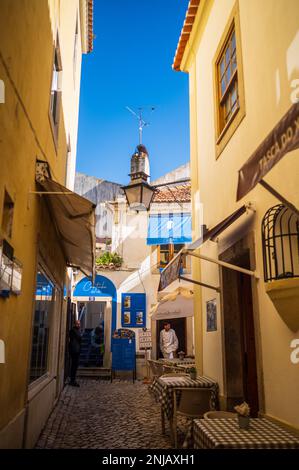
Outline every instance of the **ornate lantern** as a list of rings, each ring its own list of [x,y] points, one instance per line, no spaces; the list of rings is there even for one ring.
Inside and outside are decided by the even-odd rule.
[[[127,201],[131,209],[138,211],[142,211],[149,210],[152,199],[155,192],[155,187],[153,187],[148,183],[149,175],[149,162],[147,148],[141,144],[137,146],[135,153],[131,156],[131,171],[130,175],[131,179],[129,185],[122,187],[125,193]]]

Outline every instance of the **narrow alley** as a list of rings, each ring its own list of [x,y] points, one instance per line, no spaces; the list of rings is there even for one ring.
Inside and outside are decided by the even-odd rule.
[[[171,448],[169,430],[166,426],[166,435],[162,436],[161,429],[160,405],[156,403],[154,397],[148,391],[148,386],[139,381],[134,382],[115,379],[112,383],[106,380],[80,379],[80,388],[66,386],[61,394],[60,398],[39,438],[36,448],[94,448],[98,449],[135,448],[152,449],[156,448],[165,449]]]
[[[121,465],[135,470],[147,464],[184,465],[239,464],[241,448],[243,461],[268,465],[268,455],[260,450],[285,450],[283,466],[299,444],[299,0],[10,0],[0,0],[0,465],[33,470],[33,462],[56,469],[56,465],[82,469],[97,465]]]

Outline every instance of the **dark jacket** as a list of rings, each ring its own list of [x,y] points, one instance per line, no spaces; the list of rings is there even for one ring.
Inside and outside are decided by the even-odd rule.
[[[74,327],[70,330],[69,335],[69,350],[70,354],[80,354],[82,337],[80,329]]]

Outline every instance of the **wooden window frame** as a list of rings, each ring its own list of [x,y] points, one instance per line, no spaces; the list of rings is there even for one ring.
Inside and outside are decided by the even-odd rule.
[[[53,138],[56,152],[57,152],[58,146],[59,127],[62,110],[62,93],[60,89],[61,83],[61,79],[62,65],[59,40],[58,32],[55,45],[54,43],[52,64],[51,73],[50,93],[49,102],[49,120]],[[55,116],[53,116],[52,102],[53,104],[52,91],[53,74],[55,62],[56,64],[56,70],[58,73],[58,90],[55,91]]]
[[[9,239],[10,240],[12,239],[13,231],[14,216],[15,202],[13,198],[11,196],[9,191],[4,186],[3,200],[2,204],[1,225],[1,231],[5,237]]]
[[[214,99],[215,133],[216,160],[224,149],[245,116],[245,101],[244,88],[243,69],[241,43],[241,33],[240,26],[239,5],[237,1],[234,6],[221,38],[213,62]],[[221,84],[219,74],[219,70],[220,60],[225,52],[233,30],[235,34],[236,60],[237,63],[236,68],[232,75],[229,83],[225,91],[222,96],[220,91]],[[229,119],[225,125],[221,127],[222,121],[220,106],[231,87],[234,82],[237,82],[238,105],[232,113]]]
[[[167,246],[165,245],[157,245],[157,267],[158,269],[163,268],[167,265],[161,267],[161,246]],[[177,253],[174,252],[174,250],[176,245],[174,244],[168,244],[169,248],[169,262],[172,260]],[[183,263],[183,269],[186,269],[186,258],[184,258]]]
[[[166,246],[170,247],[169,248],[169,262],[173,257],[173,249],[174,245],[170,244],[166,245],[157,245],[157,268],[160,269],[165,267],[166,265],[165,266],[161,266],[161,247]]]

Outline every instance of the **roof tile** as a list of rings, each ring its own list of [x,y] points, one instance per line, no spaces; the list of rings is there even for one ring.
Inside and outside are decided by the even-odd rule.
[[[185,203],[191,202],[191,183],[181,184],[173,185],[161,188],[155,193],[153,201],[155,203],[173,203],[178,202]]]

